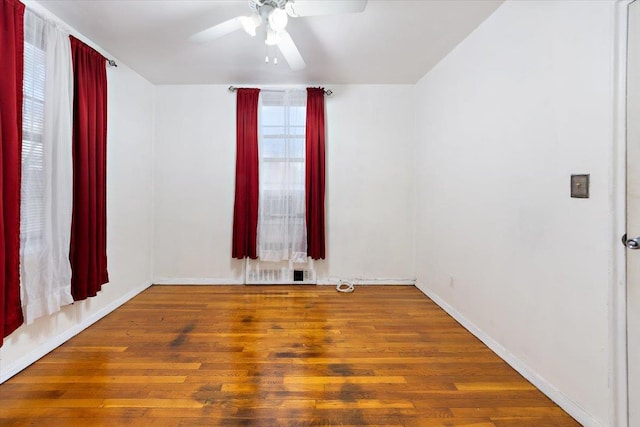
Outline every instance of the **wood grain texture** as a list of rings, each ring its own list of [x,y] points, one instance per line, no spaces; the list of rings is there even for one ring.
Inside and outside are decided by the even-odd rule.
[[[331,287],[295,286],[153,286],[5,383],[0,386],[0,425],[5,426],[325,426],[472,426],[477,427],[576,426],[580,425],[413,286],[359,286],[353,294],[338,293]]]

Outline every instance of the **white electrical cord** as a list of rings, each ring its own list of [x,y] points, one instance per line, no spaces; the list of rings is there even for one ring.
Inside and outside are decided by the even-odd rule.
[[[330,277],[326,280],[330,283],[337,283],[336,291],[344,293],[349,293],[354,292],[355,288],[355,284],[369,283],[370,284],[376,284],[376,282],[382,284],[396,284],[411,285],[415,286],[416,279],[396,278],[398,279],[386,278],[370,278],[366,279],[358,278],[352,278],[348,280]]]
[[[341,280],[339,284],[335,287],[338,292],[345,293],[349,293],[354,292],[355,288],[354,284],[345,280]]]

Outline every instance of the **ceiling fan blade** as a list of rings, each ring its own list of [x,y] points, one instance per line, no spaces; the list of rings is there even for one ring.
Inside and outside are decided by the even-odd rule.
[[[243,28],[242,23],[240,17],[236,17],[194,34],[189,37],[189,41],[201,43],[211,41],[218,38],[222,37],[235,31]]]
[[[283,31],[278,34],[279,38],[277,45],[280,51],[292,70],[297,71],[305,68],[306,64],[299,51],[288,32]]]
[[[287,10],[291,16],[297,17],[331,15],[363,12],[366,7],[368,0],[296,0],[287,4]]]

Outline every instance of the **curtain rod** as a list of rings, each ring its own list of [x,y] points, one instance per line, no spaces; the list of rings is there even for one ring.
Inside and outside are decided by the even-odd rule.
[[[118,66],[116,62],[114,61],[116,60],[105,58],[106,59],[109,66],[116,67]]]
[[[261,91],[270,92],[283,92],[286,90],[280,89],[282,90],[274,89],[261,89]],[[233,86],[229,86],[228,90],[231,92],[235,92],[239,88],[232,85]],[[324,92],[327,96],[331,96],[333,92],[329,89],[325,89]]]

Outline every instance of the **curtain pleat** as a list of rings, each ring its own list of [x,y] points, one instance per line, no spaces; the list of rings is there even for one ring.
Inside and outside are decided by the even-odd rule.
[[[307,255],[313,259],[325,259],[325,254],[325,127],[324,88],[307,88],[306,137],[306,197]]]
[[[106,61],[102,55],[74,37],[70,36],[73,61],[74,84],[73,131],[73,206],[70,251],[70,259],[72,271],[72,294],[75,301],[82,300],[96,295],[103,285],[108,282],[106,243],[106,144],[107,122],[107,94]]]
[[[20,189],[21,167],[22,125],[24,31],[24,5],[16,0],[0,0],[0,168],[0,189],[2,193],[0,199],[0,342],[23,323],[23,317],[20,298],[19,267],[20,235]]]
[[[260,89],[243,88],[237,90],[237,137],[234,215],[233,226],[232,257],[239,259],[248,258],[257,259],[257,238],[259,187],[258,178],[259,161],[258,156],[258,104]]]

